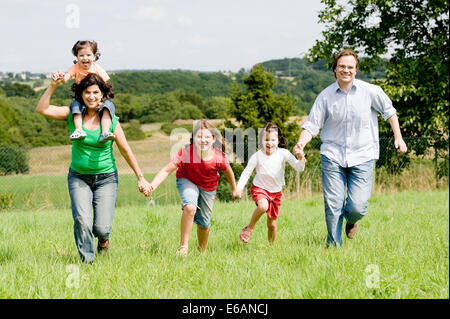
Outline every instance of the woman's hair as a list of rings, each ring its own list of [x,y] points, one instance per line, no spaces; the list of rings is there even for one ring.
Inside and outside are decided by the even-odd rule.
[[[92,85],[97,85],[103,94],[103,98],[102,101],[105,101],[106,99],[110,99],[114,97],[114,92],[111,84],[104,81],[101,77],[94,73],[90,73],[78,84],[74,83],[72,86],[72,90],[75,94],[71,97],[82,103],[83,103],[82,95],[84,90],[88,87]]]
[[[212,124],[208,121],[204,119],[199,119],[201,120],[196,121],[193,130],[190,141],[191,146],[194,142],[194,138],[198,131],[202,129],[206,129],[211,132],[215,139],[215,141],[213,145],[215,147],[223,152],[225,152],[225,142],[220,133],[213,124]]]
[[[72,52],[75,57],[77,57],[78,51],[81,49],[88,47],[90,47],[95,57],[94,61],[97,61],[99,58],[101,54],[100,53],[98,50],[98,46],[96,42],[95,41],[83,40],[78,40],[74,45],[72,49]],[[74,63],[76,63],[75,60]]]
[[[358,69],[359,62],[357,53],[352,49],[345,49],[341,51],[336,55],[336,56],[333,63],[332,69],[336,78],[336,74],[335,69],[336,71],[338,61],[341,57],[346,56],[353,56],[356,60],[356,67],[357,71]]]
[[[267,132],[277,132],[278,138],[278,147],[285,148],[286,148],[286,141],[284,137],[281,132],[280,128],[275,124],[270,122],[268,122],[263,128],[260,133],[259,140],[259,147],[262,148],[264,139],[264,134]]]

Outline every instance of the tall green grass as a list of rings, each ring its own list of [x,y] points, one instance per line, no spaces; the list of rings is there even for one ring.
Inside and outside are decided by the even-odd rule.
[[[30,175],[0,176],[0,211],[7,209],[28,210],[63,209],[70,208],[70,200],[67,187],[67,174],[63,175]],[[374,179],[373,194],[389,193],[412,189],[422,191],[434,190],[438,187],[448,189],[448,177],[443,177],[437,183],[432,161],[416,160],[411,163],[410,168],[397,175],[389,175],[382,169],[377,169]],[[286,186],[283,191],[285,198],[307,198],[313,196],[321,196],[322,192],[321,175],[320,167],[314,166],[311,157],[304,172],[298,173],[289,168],[286,177]],[[143,205],[148,203],[149,199],[140,194],[137,187],[137,181],[134,174],[119,174],[119,188],[116,206],[121,207],[132,205]],[[180,199],[175,184],[175,174],[172,174],[155,192],[153,196],[155,202],[160,205],[176,204]],[[150,182],[156,173],[145,173],[146,179]],[[231,187],[226,183],[224,191],[231,192]],[[315,164],[319,164],[318,158],[314,158]]]
[[[67,175],[43,176],[24,176],[0,176],[0,194],[7,194],[10,202],[12,200],[11,207],[3,207],[3,209],[30,210],[70,209],[70,200],[67,183]],[[120,207],[132,205],[144,205],[150,201],[138,191],[137,180],[134,174],[119,174],[119,188],[116,202],[116,206]],[[153,196],[155,202],[161,205],[177,203],[179,197],[175,184],[175,177],[173,173],[155,192]],[[155,174],[145,174],[146,180],[151,181]],[[0,213],[2,210],[2,206],[0,202]]]
[[[140,205],[117,208],[111,238],[111,248],[107,255],[98,256],[92,265],[81,264],[73,240],[71,213],[69,209],[43,209],[39,211],[13,211],[0,213],[0,298],[414,298],[449,298],[449,191],[428,192],[403,192],[393,195],[375,195],[370,199],[369,213],[360,223],[360,231],[354,240],[344,239],[344,245],[341,249],[325,248],[326,231],[322,199],[318,197],[299,200],[285,200],[282,205],[278,222],[278,236],[274,245],[268,244],[265,216],[258,223],[248,244],[241,243],[238,238],[241,228],[248,223],[255,203],[248,201],[215,204],[207,255],[201,255],[196,249],[197,242],[194,228],[191,237],[188,257],[184,259],[175,256],[179,241],[180,204],[150,206]]]

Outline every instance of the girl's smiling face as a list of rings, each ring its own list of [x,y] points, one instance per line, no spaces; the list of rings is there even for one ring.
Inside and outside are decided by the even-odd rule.
[[[194,141],[196,148],[202,152],[206,152],[210,150],[212,146],[215,141],[215,137],[214,136],[208,129],[204,129],[202,128],[197,131],[194,137]]]
[[[79,49],[77,53],[77,57],[78,63],[83,70],[89,70],[89,69],[92,65],[95,59],[95,55],[92,50],[89,46],[86,46],[86,47]]]
[[[98,85],[93,85],[89,86],[83,91],[82,96],[82,98],[85,105],[89,108],[96,108],[101,105],[103,96],[103,94]]]
[[[263,140],[262,144],[264,151],[266,155],[270,155],[274,153],[278,148],[278,142],[279,144],[278,137],[278,133],[275,131],[270,131],[268,132],[266,131],[263,136]]]

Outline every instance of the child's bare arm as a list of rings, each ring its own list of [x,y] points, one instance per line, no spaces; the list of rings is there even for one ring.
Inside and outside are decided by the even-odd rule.
[[[177,167],[171,160],[167,165],[160,170],[153,179],[150,184],[151,189],[152,193],[171,173],[177,169]]]
[[[63,81],[64,79],[64,83],[65,83],[71,79],[72,77],[73,76],[69,73],[65,73],[64,76]]]
[[[236,194],[236,183],[234,173],[230,165],[224,172],[224,174],[227,180],[231,186],[232,190],[232,194]]]

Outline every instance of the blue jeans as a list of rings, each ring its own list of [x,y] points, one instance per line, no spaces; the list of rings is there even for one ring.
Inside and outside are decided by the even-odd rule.
[[[68,179],[68,187],[71,200],[72,214],[74,222],[74,234],[76,247],[83,262],[93,262],[95,255],[94,236],[99,238],[102,241],[108,239],[111,232],[118,186],[118,178],[117,171],[110,173],[89,175],[87,174],[80,174],[69,168]]]
[[[216,194],[216,190],[212,191],[206,191],[202,189],[196,185],[186,178],[176,178],[176,185],[182,200],[182,210],[186,204],[191,204],[197,207],[197,209],[194,218],[194,222],[199,226],[206,228],[210,227],[213,206],[215,199]]]
[[[342,229],[343,217],[348,223],[353,224],[365,216],[367,212],[368,203],[372,190],[372,182],[374,161],[372,160],[363,163],[352,167],[342,167],[322,154],[321,158],[323,191],[324,197],[325,214],[327,229],[327,247],[331,244],[335,246],[338,245],[342,246]]]
[[[70,110],[72,114],[72,116],[75,114],[82,114],[84,111],[86,107],[85,105],[74,99],[71,103],[70,106]],[[115,114],[115,106],[111,100],[107,99],[103,103],[98,110],[99,117],[101,118],[102,112],[104,108],[106,108],[110,111],[111,118],[113,118]]]

